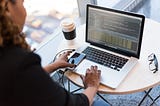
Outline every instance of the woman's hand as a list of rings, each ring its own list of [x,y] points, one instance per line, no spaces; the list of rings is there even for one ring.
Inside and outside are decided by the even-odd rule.
[[[44,67],[44,70],[49,73],[50,73],[58,69],[59,68],[71,67],[71,68],[75,66],[74,64],[71,64],[67,62],[68,58],[68,57],[72,51],[67,51],[69,52],[64,52],[63,54],[59,54],[61,55],[55,60],[56,61]]]
[[[89,70],[88,68],[86,71],[86,75],[82,77],[84,84],[85,88],[90,87],[96,87],[94,88],[98,89],[100,82],[100,78],[101,72],[102,71],[98,70],[97,66],[91,66]]]
[[[61,55],[56,59],[54,63],[58,65],[58,68],[73,67],[76,65],[68,63],[67,60],[68,62],[68,57],[72,51],[67,51],[69,52],[64,52],[63,54],[59,54]]]

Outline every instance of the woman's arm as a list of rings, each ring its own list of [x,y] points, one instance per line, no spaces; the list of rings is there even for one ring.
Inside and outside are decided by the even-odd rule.
[[[83,93],[85,95],[86,95],[89,101],[90,106],[91,106],[91,105],[93,101],[93,99],[96,94],[97,90],[99,86],[100,76],[101,72],[100,74],[100,70],[98,70],[97,66],[91,66],[90,69],[88,69],[86,70],[86,74],[84,78],[83,76],[84,84],[85,88],[86,88]],[[49,73],[50,73],[59,68],[70,67],[74,67],[74,64],[70,64],[66,61],[68,60],[67,56],[71,53],[69,52],[67,52],[63,54],[54,62],[55,63],[50,64],[45,67],[44,68],[45,71]]]
[[[81,77],[83,81],[84,85],[85,89],[86,88],[83,93],[84,94],[88,97],[89,102],[90,106],[92,105],[94,96],[95,96],[99,86],[101,72],[102,71],[98,70],[97,66],[91,66],[91,68],[86,70],[86,75],[83,77],[82,75]]]
[[[93,104],[93,99],[95,96],[97,92],[97,88],[95,87],[88,87],[88,88],[84,90],[83,95],[84,93],[87,97],[89,101],[90,106],[91,106],[92,102]]]
[[[28,55],[27,55],[25,59],[21,63],[19,69],[17,69],[21,71],[17,71],[15,79],[13,79],[14,81],[14,90],[15,96],[13,100],[15,100],[15,103],[17,103],[21,104],[21,106],[42,106],[40,105],[47,106],[89,106],[89,101],[86,95],[82,93],[77,94],[73,94],[67,91],[58,84],[59,83],[54,82],[52,78],[47,74],[46,73],[41,66],[40,58],[36,55],[31,53]],[[21,102],[19,103],[19,101],[22,101],[22,104]]]
[[[59,64],[55,63],[50,63],[52,64],[49,64],[42,68],[48,73],[50,73],[55,71],[59,68]]]
[[[58,69],[61,68],[69,67],[73,67],[76,65],[72,64],[71,64],[67,62],[68,60],[68,55],[72,52],[70,51],[66,52],[65,52],[59,56],[60,57],[56,59],[55,62],[52,63],[44,67],[43,67],[45,71],[49,73],[53,72]]]

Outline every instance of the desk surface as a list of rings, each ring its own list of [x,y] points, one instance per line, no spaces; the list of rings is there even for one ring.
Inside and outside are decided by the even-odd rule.
[[[142,44],[140,56],[138,63],[124,80],[118,87],[119,88],[113,89],[109,88],[103,85],[100,85],[99,90],[99,92],[103,93],[118,94],[124,94],[138,92],[143,91],[149,88],[156,86],[156,85],[160,84],[160,71],[159,71],[154,74],[149,70],[148,62],[147,58],[149,54],[154,53],[155,53],[158,59],[159,64],[160,62],[160,51],[159,47],[160,43],[160,23],[154,21],[149,19],[146,19],[144,29]],[[68,45],[66,40],[63,38],[63,34],[61,33],[59,33],[59,35],[53,39],[49,41],[50,42],[46,44],[39,50],[37,52],[42,58],[42,63],[43,61],[43,60],[48,59],[48,62],[42,64],[47,64],[50,62],[48,58],[51,57],[48,53],[53,51],[54,50],[59,51],[66,48],[76,48],[83,44],[85,36],[85,25],[83,25],[78,28],[77,29],[77,36],[74,43],[76,44],[74,45]],[[77,74],[71,73],[73,72],[68,71],[66,74],[67,77],[74,83],[80,86],[83,86],[82,82],[80,78]],[[50,49],[44,52],[44,48],[47,48]],[[55,49],[56,46],[57,48],[58,43],[59,45],[58,49]],[[43,52],[43,53],[41,52],[42,50]]]

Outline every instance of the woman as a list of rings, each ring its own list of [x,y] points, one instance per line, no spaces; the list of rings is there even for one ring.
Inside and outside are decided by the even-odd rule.
[[[39,56],[30,51],[30,47],[25,41],[24,34],[20,32],[22,31],[26,16],[26,12],[23,4],[24,0],[0,0],[0,106],[88,106],[92,104],[95,95],[97,91],[99,85],[100,73],[96,66],[91,66],[90,69],[87,69],[86,74],[84,78],[84,81],[86,89],[82,93],[76,94],[72,94],[68,92],[52,80],[48,74],[59,68],[72,67],[75,65],[67,63],[67,57],[71,52],[67,52],[63,54],[53,63],[45,67],[40,66],[41,61]]]

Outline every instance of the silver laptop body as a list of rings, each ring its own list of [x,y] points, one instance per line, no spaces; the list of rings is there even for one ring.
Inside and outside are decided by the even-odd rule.
[[[145,17],[142,15],[116,10],[88,4],[87,6],[86,23],[86,44],[76,50],[77,52],[81,53],[81,52],[85,54],[84,51],[87,47],[95,48],[97,52],[98,50],[103,51],[101,54],[104,52],[111,54],[127,59],[126,63],[124,64],[122,68],[117,68],[119,69],[115,70],[114,67],[110,67],[106,66],[104,62],[101,62],[102,64],[97,63],[99,62],[92,61],[92,59],[85,59],[76,67],[75,71],[76,73],[85,75],[86,69],[91,67],[89,66],[94,65],[98,66],[98,69],[101,70],[101,83],[109,87],[114,89],[117,88],[124,79],[137,63],[140,53],[143,30]],[[93,56],[93,58],[95,57],[97,56]],[[87,58],[87,53],[86,56]]]

